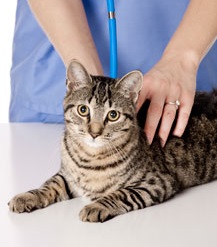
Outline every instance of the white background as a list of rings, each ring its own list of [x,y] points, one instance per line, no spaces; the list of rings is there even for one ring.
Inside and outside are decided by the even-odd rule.
[[[10,71],[12,59],[12,43],[14,28],[15,18],[16,6],[17,0],[11,0],[7,1],[1,1],[0,4],[0,60],[0,123],[4,123],[8,122],[8,113],[10,94]]]

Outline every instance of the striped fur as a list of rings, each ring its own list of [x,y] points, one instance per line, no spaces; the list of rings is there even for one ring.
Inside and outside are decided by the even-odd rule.
[[[116,216],[134,210],[140,209],[163,202],[182,190],[189,187],[209,182],[217,178],[217,90],[210,93],[197,93],[195,102],[187,128],[182,138],[178,138],[171,135],[165,147],[161,149],[160,140],[156,137],[152,145],[148,145],[142,128],[138,127],[135,110],[135,105],[142,82],[141,72],[135,71],[118,80],[96,76],[90,76],[78,61],[72,61],[67,74],[67,94],[64,101],[65,119],[65,130],[62,140],[62,162],[60,171],[39,188],[16,196],[9,203],[10,210],[17,212],[29,212],[35,209],[42,208],[59,201],[66,200],[79,196],[89,197],[93,202],[82,209],[80,215],[81,221],[103,222]],[[116,121],[111,121],[108,115],[113,110],[119,111],[120,115]],[[84,105],[89,108],[89,114],[83,116],[79,115],[78,108]],[[148,105],[145,104],[139,115],[144,119]],[[85,114],[86,108],[81,108],[81,114]],[[114,111],[110,114],[115,116]]]

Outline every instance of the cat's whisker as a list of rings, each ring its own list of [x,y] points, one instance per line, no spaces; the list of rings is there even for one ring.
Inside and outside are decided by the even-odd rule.
[[[109,142],[109,144],[111,147],[112,148],[117,152],[114,153],[121,155],[119,156],[123,159],[121,160],[125,160],[128,156],[126,152],[119,147],[118,148],[111,142]]]
[[[110,157],[112,162],[116,163],[117,161],[117,157],[116,159],[117,155],[114,151],[112,147],[109,142],[107,144],[109,145],[106,145],[106,149],[109,151],[107,152],[112,154]]]

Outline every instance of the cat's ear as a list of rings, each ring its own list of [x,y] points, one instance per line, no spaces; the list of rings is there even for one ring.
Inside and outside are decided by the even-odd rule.
[[[135,70],[135,71],[130,72],[121,78],[117,83],[115,87],[117,87],[120,92],[124,94],[125,97],[128,97],[132,99],[134,103],[136,103],[139,95],[139,93],[142,87],[143,81],[143,75],[139,70]]]
[[[66,82],[67,90],[69,91],[73,90],[77,90],[84,87],[89,86],[90,86],[92,80],[91,77],[85,68],[81,63],[74,59],[72,60],[71,60],[69,65],[67,69]]]

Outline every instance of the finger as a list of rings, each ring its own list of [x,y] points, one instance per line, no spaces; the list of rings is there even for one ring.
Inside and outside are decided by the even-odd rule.
[[[136,106],[136,112],[138,112],[142,106],[145,101],[147,97],[146,92],[144,89],[143,91],[141,91],[139,96],[138,99]]]
[[[150,89],[150,85],[154,85],[153,84],[154,79],[149,75],[145,75],[143,79],[143,85],[139,95],[138,101],[136,107],[136,109],[137,113],[145,101],[148,97],[148,94]]]
[[[181,104],[179,108],[179,110],[177,122],[175,129],[173,133],[173,135],[180,137],[181,137],[184,132],[188,122],[190,114],[193,104],[194,99],[194,95],[190,95],[190,97],[186,97],[184,100],[184,98],[180,99]]]
[[[162,94],[155,94],[151,100],[149,108],[147,114],[147,116],[144,130],[145,132],[149,143],[151,144],[156,131],[158,125],[161,117],[165,100]]]
[[[166,142],[171,129],[173,123],[176,115],[177,110],[176,105],[165,104],[162,117],[161,124],[159,132],[159,136],[161,140],[161,144],[163,148]]]
[[[178,99],[180,98],[181,93],[180,86],[177,84],[172,84],[171,87],[170,91],[171,91],[173,96],[169,95],[168,96],[165,103],[161,121],[161,125],[159,131],[159,136],[161,140],[161,144],[163,148],[164,147],[168,137],[171,130],[172,125],[176,116],[176,115],[179,105],[176,105],[180,103]]]

